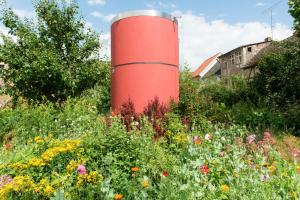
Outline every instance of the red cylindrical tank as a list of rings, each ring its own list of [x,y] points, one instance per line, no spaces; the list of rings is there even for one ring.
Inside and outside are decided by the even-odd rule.
[[[171,100],[178,101],[179,95],[179,71],[178,28],[176,18],[168,14],[152,10],[145,10],[141,11],[135,11],[123,13],[116,16],[113,20],[111,28],[111,36],[112,44],[111,48],[112,54],[112,65],[113,69],[112,78],[112,108],[114,112],[119,112],[122,105],[130,100],[134,103],[135,108],[138,113],[142,112],[149,102],[157,97],[161,103],[168,104]]]

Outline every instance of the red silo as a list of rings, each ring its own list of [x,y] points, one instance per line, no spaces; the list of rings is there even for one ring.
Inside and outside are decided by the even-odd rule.
[[[111,39],[112,65],[113,69],[112,78],[112,108],[114,112],[119,112],[122,105],[130,100],[134,103],[135,108],[138,113],[142,112],[149,102],[157,97],[159,101],[167,105],[171,100],[178,101],[179,95],[179,60],[178,37],[178,27],[176,18],[168,14],[153,10],[144,10],[140,11],[135,11],[127,12],[117,15],[113,20],[111,28]]]

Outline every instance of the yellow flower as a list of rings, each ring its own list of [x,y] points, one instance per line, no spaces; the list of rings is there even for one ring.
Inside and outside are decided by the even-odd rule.
[[[54,192],[55,191],[53,187],[49,185],[47,185],[44,190],[44,195],[47,196],[51,196]]]
[[[300,173],[300,166],[299,164],[296,168],[297,172]]]
[[[39,136],[38,136],[34,138],[34,141],[37,143],[39,143],[43,142],[43,139]]]
[[[46,165],[46,163],[41,159],[36,158],[32,158],[32,159],[28,161],[28,164],[29,166],[38,167]]]
[[[121,200],[124,196],[121,194],[116,194],[114,198],[116,200]]]
[[[276,171],[276,167],[273,165],[272,164],[269,168],[270,172],[273,173]]]
[[[221,185],[220,190],[225,193],[229,191],[230,189],[231,188],[227,185]]]
[[[87,182],[91,183],[95,183],[98,181],[96,180],[102,179],[102,176],[97,173],[99,172],[93,171],[92,171],[87,175],[86,180],[87,178]]]
[[[178,141],[176,142],[183,143],[187,140],[187,138],[186,134],[182,133],[179,134],[174,138]]]
[[[80,164],[74,160],[71,160],[67,166],[66,169],[69,174],[75,171]]]
[[[144,180],[142,183],[143,188],[148,188],[150,184],[149,183],[147,180]]]
[[[294,199],[298,198],[297,197],[297,195],[295,191],[291,191],[293,192],[290,192],[291,197]]]

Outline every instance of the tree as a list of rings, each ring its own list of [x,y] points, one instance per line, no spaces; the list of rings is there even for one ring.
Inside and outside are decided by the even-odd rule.
[[[2,2],[2,8],[0,19],[5,26],[9,29],[9,32],[13,37],[1,34],[3,42],[0,47],[0,60],[8,64],[9,67],[0,71],[0,78],[3,78],[6,84],[4,92],[10,95],[16,99],[21,96],[38,103],[44,100],[56,102],[65,100],[69,96],[76,96],[86,89],[94,86],[100,78],[101,73],[99,65],[99,52],[100,46],[99,39],[99,35],[86,26],[82,18],[78,13],[79,8],[75,1],[57,0],[36,0],[34,6],[37,20],[21,19],[15,14],[11,8],[7,8],[5,2]]]
[[[294,22],[295,28],[297,31],[299,35],[300,33],[300,0],[289,0],[289,4],[290,8],[289,10],[290,14],[294,17]]]
[[[283,108],[291,104],[300,103],[300,40],[298,37],[294,36],[284,41],[274,44],[274,49],[263,57],[259,64],[260,73],[255,76],[253,83],[258,90],[266,99],[270,103],[275,103],[275,105],[278,105]]]

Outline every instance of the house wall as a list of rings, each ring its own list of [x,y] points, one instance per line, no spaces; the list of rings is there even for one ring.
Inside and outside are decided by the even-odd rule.
[[[231,75],[238,74],[241,70],[242,63],[246,62],[243,59],[242,53],[243,53],[242,48],[239,48],[235,50],[228,53],[220,58],[221,68],[221,76],[226,76]]]
[[[271,40],[267,40],[266,42],[249,45],[238,48],[220,57],[221,69],[221,75],[224,76],[234,75],[239,74],[243,75],[246,77],[248,77],[250,73],[252,77],[253,75],[251,74],[255,72],[253,71],[257,71],[256,69],[252,70],[248,69],[243,69],[249,60],[251,60],[258,52],[271,44]]]

